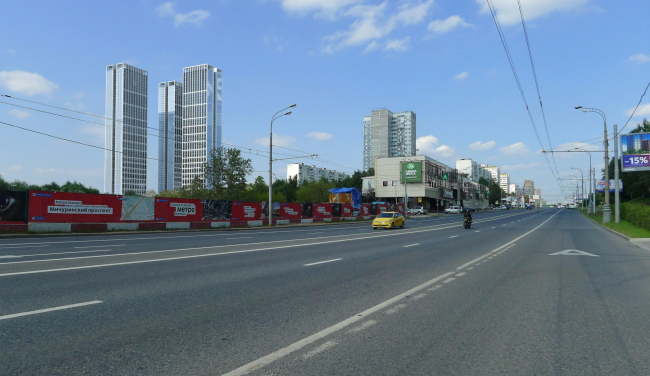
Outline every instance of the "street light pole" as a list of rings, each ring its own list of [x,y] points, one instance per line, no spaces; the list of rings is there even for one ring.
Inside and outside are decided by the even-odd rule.
[[[611,214],[609,194],[609,165],[608,142],[606,119],[606,116],[604,112],[598,109],[594,108],[584,108],[581,106],[575,106],[575,109],[582,109],[583,112],[594,112],[599,114],[603,118],[604,124],[604,141],[605,155],[604,159],[605,165],[605,177],[604,182],[605,196],[605,202],[603,206],[603,216],[602,223],[607,223],[611,222]]]
[[[289,111],[283,114],[283,112],[288,109],[296,106],[295,103],[275,113],[272,118],[270,125],[270,140],[269,163],[269,177],[268,210],[269,226],[273,226],[273,207],[272,188],[273,180],[272,165],[273,161],[272,156],[272,128],[274,120],[275,120],[283,116],[289,115],[293,112]]]
[[[614,177],[615,193],[614,198],[615,196],[615,223],[620,223],[620,209],[619,202],[620,204],[619,191],[619,147],[617,124],[615,124],[614,127],[614,171],[615,175]]]
[[[582,189],[581,200],[581,208],[584,209],[584,177],[583,172],[581,169],[572,167],[572,169],[577,170],[581,172],[581,185]]]

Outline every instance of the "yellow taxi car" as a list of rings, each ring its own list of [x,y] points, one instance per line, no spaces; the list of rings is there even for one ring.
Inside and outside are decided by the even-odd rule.
[[[398,212],[385,212],[378,215],[373,221],[372,225],[373,229],[377,229],[378,227],[389,228],[393,228],[397,227],[404,228],[405,224],[405,220],[403,215]]]

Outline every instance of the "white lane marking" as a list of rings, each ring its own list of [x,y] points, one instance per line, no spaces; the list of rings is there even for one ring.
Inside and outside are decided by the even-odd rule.
[[[449,283],[455,280],[457,278],[449,278],[444,281],[443,282],[443,283],[447,284],[445,283]]]
[[[236,238],[227,238],[224,240],[232,240],[247,239],[251,239],[254,237],[238,237]]]
[[[303,359],[307,359],[312,357],[320,353],[330,349],[339,344],[335,341],[328,341],[313,350],[310,351],[303,355],[302,356]]]
[[[450,238],[455,238],[459,236],[460,235],[457,235],[453,236],[448,237]]]
[[[464,272],[462,272],[457,274],[456,273],[455,277],[461,277],[467,274]]]
[[[582,251],[573,249],[570,249],[566,250],[550,254],[548,255],[562,255],[581,256],[588,256],[599,257],[601,256]]]
[[[495,229],[497,227],[492,227],[490,228]]]
[[[20,258],[24,256],[10,255],[3,255],[5,256],[0,256],[0,259],[5,258]]]
[[[417,295],[412,297],[411,299],[415,301],[416,300],[422,299],[423,298],[427,296],[427,294],[425,293],[421,293]]]
[[[440,288],[444,286],[442,285],[435,285],[437,286],[433,286],[433,287],[428,289],[427,291],[435,291]]]
[[[51,308],[32,311],[14,314],[2,316],[0,316],[0,320],[10,319],[14,318],[42,313],[54,311],[67,309],[90,305],[102,303],[102,301],[91,301],[89,302],[79,303]]]
[[[349,318],[327,328],[310,336],[293,343],[286,347],[251,362],[223,375],[228,376],[244,375],[261,368],[298,350],[314,342],[355,323],[369,315],[385,308],[403,299],[407,296],[426,288],[453,273],[449,272],[435,278],[416,287]]]
[[[475,231],[476,233],[481,232],[481,230],[477,230]]]
[[[350,330],[346,333],[352,334],[357,333],[364,330],[373,325],[377,323],[377,321],[375,320],[370,320],[366,321],[361,325]]]
[[[304,266],[309,266],[321,264],[326,263],[338,261],[343,259],[342,258],[338,258],[336,259],[335,259],[324,261],[317,262],[308,264],[304,264]]]
[[[90,248],[107,247],[118,247],[125,246],[125,244],[119,244],[117,245],[103,245],[85,246],[79,246],[73,247],[76,249]]]
[[[87,253],[108,252],[113,250],[111,249],[107,249],[105,250],[96,250],[78,251],[60,252],[52,253],[32,254],[27,254],[20,256],[23,257],[27,257],[44,256],[57,255],[70,254]]]
[[[561,211],[558,211],[546,220],[536,227],[531,230],[495,249],[482,256],[475,259],[457,268],[457,270],[461,270],[468,266],[489,256],[492,254],[497,252],[508,247],[508,246],[512,246],[516,245],[515,242],[535,231],[552,219],[556,215]]]
[[[474,269],[474,267],[470,267],[466,270],[470,270]]]
[[[305,234],[321,234],[325,232],[320,231],[322,232],[309,232]]]
[[[25,248],[47,247],[50,245],[27,245],[11,244],[13,245],[4,246],[0,246],[0,251],[6,249]]]
[[[393,314],[402,309],[406,307],[408,305],[403,304],[399,304],[394,307],[386,311],[385,313],[389,315]]]
[[[491,259],[495,256],[490,256],[492,257],[488,257],[487,259]]]
[[[367,236],[348,239],[340,239],[292,245],[286,245],[275,247],[269,247],[236,251],[211,253],[198,255],[182,256],[164,258],[103,264],[51,269],[8,273],[0,274],[0,277],[20,275],[86,269],[157,262],[206,257],[256,252],[271,250],[301,247],[315,245],[335,243],[378,238],[389,236],[408,235],[416,233],[442,230],[452,228],[459,227],[462,225],[451,225],[451,226],[436,228],[433,226],[419,230],[392,232],[388,234]],[[165,250],[130,253],[115,254],[100,256],[87,256],[79,257],[10,262],[0,263],[0,266],[12,264],[56,261],[73,260],[79,259],[122,256],[137,256],[145,254],[153,254],[171,252],[192,251],[230,247],[234,245],[221,245],[219,246],[212,246]],[[245,246],[278,243],[285,243],[286,240],[275,241],[243,244],[236,245],[239,246]],[[330,239],[331,237],[318,237],[312,239]],[[296,239],[296,241],[301,240],[305,239]],[[491,221],[496,219],[485,220]]]
[[[420,245],[420,243],[417,243],[413,244],[404,246],[404,248],[409,247],[416,246]]]

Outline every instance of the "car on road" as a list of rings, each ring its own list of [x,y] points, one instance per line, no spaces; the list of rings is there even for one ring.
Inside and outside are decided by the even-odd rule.
[[[462,207],[456,206],[450,206],[444,210],[444,213],[453,214],[459,214],[462,209]]]
[[[569,203],[567,206],[568,209],[576,209],[576,204],[574,203]]]
[[[401,213],[397,212],[383,212],[374,219],[372,223],[372,228],[376,229],[380,227],[387,228],[393,228],[397,227],[404,228],[405,226],[405,222],[404,217]]]
[[[425,207],[421,206],[417,206],[408,210],[409,214],[416,215],[428,214],[428,210]]]

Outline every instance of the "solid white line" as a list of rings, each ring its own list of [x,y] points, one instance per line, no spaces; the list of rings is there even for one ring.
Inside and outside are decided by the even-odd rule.
[[[236,238],[227,238],[224,240],[233,240],[246,239],[250,239],[254,237],[238,237]]]
[[[406,247],[410,247],[420,245],[420,243],[417,243],[413,244],[404,246],[406,249]]]
[[[113,250],[111,249],[107,249],[105,250],[96,250],[78,251],[62,252],[52,253],[32,254],[26,254],[19,257],[27,257],[44,256],[57,255],[70,254],[87,253],[108,252]]]
[[[75,304],[62,306],[51,308],[32,311],[14,314],[2,316],[0,316],[0,320],[10,319],[14,318],[42,313],[54,311],[67,309],[90,305],[101,303],[103,301],[92,301],[88,302],[80,303]]]
[[[242,366],[223,375],[226,376],[234,376],[247,374],[263,367],[296,351],[301,349],[308,345],[363,319],[369,315],[385,308],[403,299],[407,296],[426,288],[431,285],[453,273],[449,272],[435,278],[425,283],[392,298],[373,307],[351,317],[290,345]]]
[[[0,256],[0,259],[5,258],[20,258],[24,256],[10,255],[3,255],[5,256]]]
[[[326,263],[342,260],[342,258],[339,258],[335,259],[324,261],[307,264],[304,264],[304,266],[309,266],[321,264]]]
[[[50,245],[24,245],[11,244],[13,245],[5,246],[0,246],[0,251],[6,249],[25,248],[46,247]]]
[[[90,248],[105,247],[118,247],[125,246],[125,244],[119,244],[117,245],[103,245],[85,246],[81,246],[73,247],[76,249]]]
[[[466,267],[491,255],[492,254],[504,249],[509,246],[514,246],[515,242],[540,228],[542,226],[553,218],[553,217],[560,212],[558,211],[546,220],[536,227],[520,236],[509,242],[491,251],[486,254],[467,263],[457,268],[457,270],[461,270]]]

